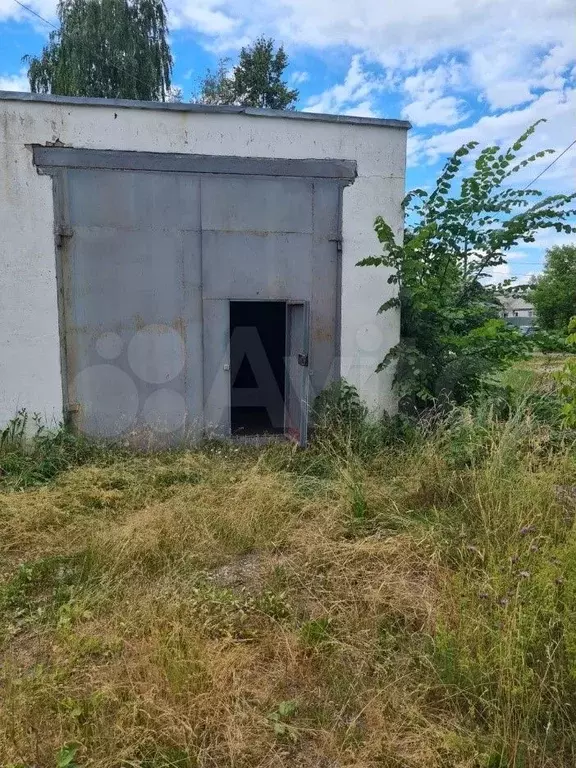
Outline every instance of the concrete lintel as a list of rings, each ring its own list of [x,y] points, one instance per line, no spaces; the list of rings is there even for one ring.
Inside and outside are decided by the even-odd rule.
[[[286,176],[312,178],[323,178],[350,181],[354,180],[357,174],[355,161],[335,159],[301,159],[257,158],[234,156],[202,155],[171,153],[142,152],[33,146],[34,164],[41,169],[60,168],[73,168],[144,171],[200,173],[272,176]]]

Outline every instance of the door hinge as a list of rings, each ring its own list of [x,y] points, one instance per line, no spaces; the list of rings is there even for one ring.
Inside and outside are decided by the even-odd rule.
[[[68,239],[72,238],[73,234],[72,230],[68,228],[62,228],[57,230],[55,236],[56,247],[60,249],[64,247],[65,244]]]
[[[342,251],[342,238],[340,237],[331,237],[333,238],[329,238],[329,242],[333,242],[336,243],[337,249],[337,250],[340,254]]]
[[[308,367],[309,363],[309,358],[307,354],[298,354],[297,358],[298,364],[299,365],[304,367]]]

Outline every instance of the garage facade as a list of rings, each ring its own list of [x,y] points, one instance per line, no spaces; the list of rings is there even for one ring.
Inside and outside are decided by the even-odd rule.
[[[378,320],[376,309],[391,293],[384,270],[349,269],[378,246],[368,224],[371,249],[361,253],[353,238],[347,241],[348,194],[359,184],[370,213],[387,215],[400,233],[405,154],[405,123],[386,121],[339,122],[295,113],[266,121],[258,110],[206,110],[184,105],[145,105],[4,94],[0,99],[4,113],[3,158],[8,186],[1,206],[12,243],[32,270],[40,257],[34,250],[34,213],[28,197],[42,196],[40,224],[49,224],[49,249],[43,245],[50,308],[48,325],[56,321],[60,399],[52,408],[52,418],[66,417],[80,432],[101,438],[125,439],[161,448],[209,435],[283,433],[304,444],[311,402],[325,386],[345,375],[375,410],[393,407],[389,376],[375,380],[374,367],[398,337],[395,319]],[[34,319],[41,336],[47,331],[37,307],[27,316],[30,297],[14,278],[21,269],[12,251],[3,248],[4,273],[18,290],[21,304],[9,297],[4,306],[29,326],[27,336],[20,329],[2,344],[4,421],[21,405],[37,411],[44,396],[40,389],[18,381],[12,358],[22,359],[21,372],[34,369]],[[392,144],[363,183],[366,154],[373,154],[386,135]],[[208,136],[189,151],[182,141],[200,128]],[[366,275],[378,280],[379,292],[367,288]],[[380,199],[366,198],[371,187]],[[29,402],[35,388],[39,402]],[[85,123],[93,115],[93,132]],[[31,281],[39,299],[38,280]],[[348,341],[353,330],[357,348]]]

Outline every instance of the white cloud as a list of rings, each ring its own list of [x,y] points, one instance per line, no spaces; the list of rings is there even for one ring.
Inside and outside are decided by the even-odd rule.
[[[403,86],[408,95],[415,96],[425,92],[437,93],[448,87],[459,88],[463,85],[466,71],[463,65],[452,59],[438,66],[431,68],[421,68],[403,80]]]
[[[491,46],[486,46],[471,52],[469,59],[469,66],[471,83],[478,89],[491,109],[496,109],[508,108],[520,105],[534,99],[535,95],[532,91],[533,80],[529,75],[534,62],[528,47],[525,51],[504,38]]]
[[[31,90],[29,84],[25,69],[21,69],[18,74],[4,75],[0,75],[0,91],[18,91],[23,92]]]
[[[530,253],[526,251],[519,250],[515,250],[514,253],[510,254],[508,257],[509,260],[530,260],[532,257]]]
[[[290,78],[290,84],[295,86],[307,82],[310,78],[309,73],[305,71],[296,71],[291,74]]]
[[[529,271],[529,272],[516,276],[515,282],[518,284],[530,284],[534,278],[537,278],[541,273],[541,271]]]
[[[12,0],[0,0],[0,21],[7,19],[26,20],[33,22],[35,17],[28,11],[27,11]],[[56,0],[30,0],[25,3],[35,11],[49,20],[53,20],[56,15],[56,8],[57,4]]]
[[[527,263],[543,258],[542,253],[550,247],[562,245],[573,245],[576,239],[575,234],[558,233],[554,230],[548,229],[537,234],[535,242],[531,243],[523,244],[523,248],[527,248]]]
[[[574,46],[561,43],[552,47],[544,58],[540,66],[540,70],[544,73],[562,74],[574,63]]]
[[[465,118],[465,114],[462,112],[460,100],[452,96],[445,96],[443,97],[424,94],[422,98],[416,99],[405,106],[402,111],[402,115],[412,122],[414,126],[441,125],[451,126],[460,122]]]
[[[489,270],[490,274],[481,280],[486,284],[497,284],[509,279],[512,277],[512,273],[508,264],[504,263],[493,267]]]
[[[385,88],[385,78],[379,79],[366,72],[362,64],[361,55],[356,55],[352,57],[348,72],[343,82],[331,87],[320,94],[310,98],[304,111],[326,113],[341,113],[350,115],[375,116],[373,101],[375,96]]]
[[[206,32],[205,17],[212,16],[218,17],[217,34],[227,34],[238,27],[251,38],[264,31],[288,44],[318,48],[349,46],[391,67],[413,68],[456,51],[485,53],[492,64],[494,82],[511,68],[522,67],[534,51],[544,52],[547,48],[558,48],[557,57],[567,56],[571,62],[574,57],[573,0],[524,0],[514,3],[503,0],[412,0],[401,3],[383,3],[379,0],[356,0],[351,13],[349,3],[342,0],[262,0],[257,4],[247,0],[168,0],[171,11],[185,24]]]
[[[468,53],[481,52],[501,74],[510,67],[522,67],[530,52],[551,49],[550,67],[556,69],[574,61],[574,15],[573,0],[523,0],[515,3],[507,0],[410,0],[400,3],[383,3],[379,0],[356,0],[352,13],[346,0],[263,0],[256,4],[249,0],[167,0],[171,15],[177,25],[195,29],[207,35],[235,36],[240,32],[251,38],[262,32],[272,35],[287,44],[320,48],[347,46],[366,53],[388,66],[415,67],[456,50]],[[0,0],[0,18],[25,18],[27,13],[11,0]],[[53,16],[56,0],[30,0],[31,7],[45,15]]]
[[[431,64],[450,59],[448,70],[460,69],[463,76],[462,90],[475,94],[492,112],[528,104],[537,99],[543,89],[559,89],[565,86],[569,71],[576,62],[573,0],[524,0],[516,3],[504,0],[407,0],[403,3],[383,3],[379,0],[356,0],[353,13],[345,0],[262,0],[257,4],[247,0],[168,0],[172,16],[180,27],[192,27],[213,39],[205,41],[208,48],[222,50],[237,47],[239,40],[252,39],[262,32],[284,42],[290,50],[306,47],[321,50],[346,48],[352,53],[361,54],[364,63],[378,64],[391,70],[395,82],[412,77],[415,70],[429,72]],[[418,92],[406,94],[403,113],[418,125],[455,125],[463,120],[464,107],[451,82],[430,82]],[[367,99],[361,97],[347,109],[355,109]],[[316,100],[325,104],[324,93]]]
[[[196,0],[192,2],[173,0],[169,4],[171,26],[175,29],[191,27],[206,35],[213,36],[229,36],[234,34],[239,27],[240,21],[219,8],[220,3],[216,3],[211,0]]]
[[[434,68],[420,69],[404,79],[403,88],[407,96],[407,102],[402,110],[402,116],[410,120],[415,126],[440,125],[453,126],[465,119],[465,106],[461,99],[453,95],[446,95],[450,91],[459,90],[462,86],[463,66],[454,61],[450,61]]]
[[[496,266],[490,269],[490,274],[481,280],[485,285],[494,285],[502,283],[507,280],[513,280],[515,285],[522,285],[530,283],[532,278],[540,274],[540,270],[525,272],[523,271],[518,274],[512,270],[509,264],[506,263]]]
[[[562,151],[574,139],[574,115],[576,111],[576,87],[559,91],[547,91],[526,106],[497,115],[485,115],[472,125],[451,130],[438,132],[430,136],[414,135],[409,140],[409,156],[411,165],[417,165],[423,162],[433,163],[471,140],[479,140],[484,147],[490,144],[512,144],[529,125],[544,117],[548,122],[539,126],[526,148],[531,152],[546,148]],[[574,190],[576,177],[576,151],[572,150],[565,155],[547,172],[538,185],[544,189],[557,187],[567,191]],[[515,178],[519,181],[531,181],[554,157],[547,156],[534,163]]]
[[[353,107],[346,108],[342,111],[342,115],[362,117],[370,117],[375,118],[380,117],[379,111],[375,111],[373,103],[369,100],[365,100]]]

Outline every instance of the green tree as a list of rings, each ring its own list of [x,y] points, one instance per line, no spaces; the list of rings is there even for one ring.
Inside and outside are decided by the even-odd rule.
[[[401,308],[401,339],[381,363],[378,370],[396,360],[396,382],[405,404],[420,408],[439,398],[448,398],[460,403],[473,395],[489,376],[526,352],[531,342],[498,318],[500,307],[498,299],[503,290],[511,290],[510,281],[501,285],[487,285],[493,269],[506,262],[506,253],[521,242],[533,242],[535,233],[547,227],[566,232],[576,231],[567,221],[575,212],[568,207],[576,195],[556,195],[545,197],[535,189],[514,189],[509,184],[513,175],[552,150],[541,151],[519,162],[516,157],[538,123],[532,126],[507,150],[491,145],[480,152],[470,174],[462,176],[462,163],[477,146],[477,142],[470,142],[459,149],[447,162],[432,194],[417,189],[406,196],[404,204],[408,232],[403,244],[396,242],[393,229],[379,216],[374,227],[384,253],[362,260],[361,265],[386,267],[389,271],[388,284],[398,284],[398,295],[383,304],[379,311]],[[459,178],[460,190],[452,189]]]
[[[570,320],[576,313],[576,244],[551,247],[546,253],[546,259],[543,273],[538,279],[533,289],[530,293],[530,297],[535,306],[539,325],[546,330],[566,333]]]
[[[165,100],[169,96],[172,70],[172,58],[168,43],[167,13],[164,0],[60,0],[58,6],[59,28],[50,34],[48,43],[38,57],[28,55],[25,59],[29,66],[28,76],[32,92],[88,97],[120,98],[144,100]]]
[[[218,63],[218,67],[216,71],[208,70],[201,84],[201,88],[200,92],[193,100],[199,103],[210,105],[237,105],[235,88],[234,71],[230,69],[230,58],[222,58]]]
[[[283,110],[293,108],[299,94],[296,89],[290,89],[282,78],[288,63],[288,58],[282,45],[276,51],[274,40],[261,36],[250,46],[241,49],[237,65],[230,71],[230,63],[227,58],[220,61],[216,72],[208,71],[201,85],[200,93],[196,100],[201,103],[220,105],[236,105]]]

